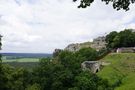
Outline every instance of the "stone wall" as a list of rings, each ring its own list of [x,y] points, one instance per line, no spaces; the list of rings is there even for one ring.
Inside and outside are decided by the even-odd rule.
[[[81,65],[82,70],[87,70],[93,73],[96,73],[100,71],[102,67],[110,65],[111,63],[100,61],[84,61]]]
[[[103,48],[106,48],[106,44],[105,37],[99,37],[95,39],[94,38],[93,42],[87,42],[81,43],[71,44],[67,46],[64,50],[72,51],[72,52],[80,50],[82,48],[89,48],[90,47],[96,49],[98,51]]]
[[[121,47],[123,48],[119,48],[115,51],[118,53],[135,53],[135,47]]]
[[[78,42],[77,44],[71,44],[67,46],[64,50],[73,51],[71,52],[78,51],[81,47],[81,46]]]
[[[93,40],[93,45],[92,43],[91,47],[96,49],[98,51],[103,48],[106,48],[106,43],[104,35],[103,37],[99,37]]]
[[[102,64],[98,61],[84,61],[81,65],[82,69],[84,70],[88,70],[92,72],[92,73],[96,73],[100,71],[101,65]]]

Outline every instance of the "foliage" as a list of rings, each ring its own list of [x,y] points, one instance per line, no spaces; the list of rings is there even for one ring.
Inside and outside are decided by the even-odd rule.
[[[118,10],[122,9],[127,11],[128,9],[129,11],[129,5],[135,3],[135,0],[101,0],[101,1],[106,3],[107,4],[112,3],[113,4],[113,8],[117,10]],[[79,0],[80,2],[80,6],[79,4],[78,8],[85,8],[91,5],[92,2],[93,4],[94,0]],[[77,0],[72,0],[75,1],[79,1]]]
[[[1,72],[0,76],[1,74],[0,78],[1,76],[0,80],[1,78],[0,83],[0,90],[24,90],[29,83],[31,79],[30,72],[29,72],[26,70],[22,68],[18,68],[16,69],[7,65],[2,65],[2,71],[1,69],[2,74]]]
[[[97,56],[98,58],[98,53],[95,49],[91,48],[84,48],[80,49],[77,53],[76,51],[77,56],[79,56],[83,58],[84,58],[85,61],[92,61],[96,60]]]
[[[132,31],[132,29],[125,29],[125,30],[118,33],[114,31],[110,33],[106,36],[107,48],[112,48],[127,47],[134,47],[135,45],[135,32]]]
[[[63,51],[59,54],[58,58],[53,60],[49,60],[49,59],[42,59],[40,62],[42,62],[40,64],[39,67],[34,70],[34,72],[33,72],[33,77],[35,77],[35,78],[33,82],[38,83],[41,86],[41,90],[45,90],[46,88],[47,90],[98,90],[98,88],[103,88],[99,90],[104,90],[109,88],[108,82],[107,81],[100,78],[97,76],[96,75],[86,71],[86,72],[81,70],[80,64],[81,65],[81,62],[83,62],[83,60],[85,60],[87,56],[88,57],[88,55],[86,54],[86,52],[88,53],[89,52],[90,52],[90,54],[89,55],[91,55],[91,52],[95,52],[95,51],[93,51],[92,49],[89,49],[88,52],[86,51],[86,49],[83,49],[77,52],[69,52],[69,51]],[[91,52],[89,51],[92,50]]]
[[[106,35],[107,48],[113,48],[113,41],[115,37],[116,37],[118,33],[115,31],[110,32],[108,35]]]
[[[25,89],[28,90],[40,90],[40,85],[35,83],[36,84],[30,85]]]
[[[58,58],[51,59],[53,58],[46,58],[40,59],[39,65],[33,69],[29,71],[23,68],[16,68],[6,65],[3,64],[2,67],[2,73],[0,74],[2,78],[0,78],[0,90],[109,90],[110,88],[107,81],[88,71],[82,71],[81,67],[81,63],[86,60],[96,60],[97,56],[97,51],[91,48],[83,48],[77,52],[61,51],[57,57]]]
[[[111,52],[111,50],[107,48],[103,48],[98,51],[98,56],[97,60],[100,60],[101,59]]]
[[[77,77],[76,75],[75,81],[76,79],[75,85],[78,89],[79,90],[109,90],[108,83],[107,81],[100,78],[93,74],[88,71],[84,71],[86,72],[81,72]]]
[[[117,47],[134,47],[135,45],[135,32],[132,32],[131,29],[125,29],[125,30],[120,32],[117,37],[114,38],[114,46]]]

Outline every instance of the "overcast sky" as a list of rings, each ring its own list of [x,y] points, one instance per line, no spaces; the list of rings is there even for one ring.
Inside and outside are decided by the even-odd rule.
[[[3,42],[2,40],[3,46],[2,45],[3,50],[0,52],[12,52],[43,53],[52,53],[55,48],[63,48],[67,46],[68,44],[81,42],[90,41],[94,38],[104,35],[109,32],[114,30],[119,31],[124,29],[125,28],[135,28],[135,8],[132,4],[130,11],[125,12],[124,10],[118,11],[114,10],[111,5],[105,5],[105,3],[99,2],[102,0],[95,0],[95,2],[89,8],[85,9],[78,9],[77,6],[80,3],[73,3],[72,0],[0,0],[0,32],[3,36]]]

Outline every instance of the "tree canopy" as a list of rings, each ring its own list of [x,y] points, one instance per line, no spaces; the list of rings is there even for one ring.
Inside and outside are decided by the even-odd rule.
[[[114,31],[110,33],[106,36],[107,47],[109,48],[113,48],[126,47],[134,47],[135,45],[135,32],[131,29],[125,29],[124,31],[120,31],[119,33],[115,31]]]
[[[135,3],[135,0],[101,0],[101,1],[106,3],[107,4],[112,3],[113,8],[117,10],[121,10],[122,9],[127,11],[128,10],[129,10],[130,3],[131,4]],[[94,0],[80,0],[80,4],[78,7],[79,8],[86,8],[91,5],[92,2],[93,4]],[[75,1],[79,1],[79,0],[73,0],[75,3]]]
[[[81,68],[81,63],[86,60],[95,60],[97,56],[97,52],[94,49],[90,48],[83,48],[77,52],[63,51],[62,50],[56,58],[46,58],[40,59],[40,61],[37,67],[35,67],[32,69],[31,70],[23,68],[15,68],[8,65],[3,64],[2,67],[2,69],[0,73],[0,90],[111,90],[112,87],[111,87],[106,79],[103,79],[98,76],[97,75],[92,73],[89,71],[83,71]]]

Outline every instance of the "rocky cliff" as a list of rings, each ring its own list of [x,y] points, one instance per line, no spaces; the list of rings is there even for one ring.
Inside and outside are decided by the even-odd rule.
[[[104,37],[99,37],[94,39],[93,42],[88,42],[80,43],[70,44],[63,50],[69,50],[67,51],[75,52],[81,49],[82,48],[91,48],[89,47],[96,49],[98,51],[103,48],[107,48],[106,47],[105,37],[103,36]],[[60,49],[55,49],[53,53],[53,55],[54,57],[58,55],[62,50]]]
[[[73,51],[77,51],[82,48],[90,48],[88,47],[94,48],[98,51],[99,50],[106,47],[105,37],[99,37],[97,38],[96,38],[92,41],[94,42],[87,42],[81,43],[71,44],[67,46],[64,50]]]
[[[73,51],[71,52],[77,51],[82,48],[87,48],[91,47],[92,42],[83,42],[85,43],[80,43],[72,44],[68,45],[64,50]]]

